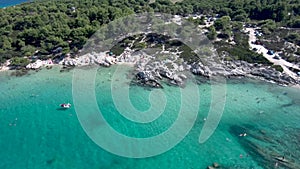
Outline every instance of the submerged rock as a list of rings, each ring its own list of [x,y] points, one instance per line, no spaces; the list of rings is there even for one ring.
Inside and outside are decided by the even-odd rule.
[[[28,74],[29,71],[25,69],[20,69],[22,70],[17,70],[11,73],[11,76],[15,76],[20,77],[25,75]]]
[[[262,166],[267,169],[274,169],[275,164],[279,167],[287,169],[300,169],[299,158],[299,154],[297,150],[292,153],[288,151],[292,149],[293,145],[290,145],[290,142],[286,142],[286,140],[282,139],[282,135],[278,135],[278,132],[272,133],[268,132],[262,132],[262,129],[255,127],[251,125],[244,125],[242,126],[234,125],[230,127],[230,132],[233,136],[238,137],[238,133],[247,131],[248,135],[246,136],[248,137],[238,138],[238,141],[255,161]],[[290,139],[299,137],[299,130],[291,129],[291,131],[285,131],[287,135],[289,135]],[[283,155],[286,155],[283,159]],[[298,149],[296,147],[293,149]]]
[[[208,166],[207,169],[216,169],[214,167],[210,166]]]
[[[137,83],[141,85],[145,85],[150,87],[159,88],[163,88],[163,86],[156,80],[155,80],[151,74],[151,72],[147,72],[141,71],[143,72],[138,72],[136,75]]]
[[[220,166],[218,163],[214,162],[213,165],[214,169],[215,168],[221,167]]]

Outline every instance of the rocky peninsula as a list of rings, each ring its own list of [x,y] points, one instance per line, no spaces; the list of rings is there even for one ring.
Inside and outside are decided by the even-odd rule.
[[[250,44],[250,51],[254,50],[271,62],[268,64],[248,62],[244,60],[236,59],[228,59],[231,54],[227,52],[218,52],[218,63],[213,60],[209,61],[200,59],[195,59],[195,52],[184,44],[179,44],[169,37],[145,32],[128,40],[128,38],[120,42],[121,46],[118,50],[123,52],[114,52],[114,50],[102,52],[93,51],[88,53],[82,54],[80,52],[76,54],[68,54],[62,57],[59,54],[55,59],[41,60],[36,60],[26,66],[26,69],[39,69],[42,67],[50,67],[56,64],[61,65],[65,68],[78,66],[97,65],[107,67],[116,64],[129,64],[134,65],[135,69],[133,73],[136,78],[136,83],[143,85],[154,87],[162,87],[161,83],[166,82],[171,85],[182,86],[187,78],[189,73],[207,78],[214,76],[222,76],[226,78],[239,78],[243,77],[260,79],[282,85],[300,85],[300,77],[289,69],[291,65],[293,69],[300,72],[300,67],[283,60],[272,59],[277,54],[268,54],[269,50],[258,44],[253,44],[256,40],[256,36],[260,36],[260,34],[255,34],[255,28],[248,28],[244,25],[243,30],[249,35],[245,42]],[[207,35],[209,27],[219,18],[205,17],[203,25],[199,25],[200,30]],[[181,25],[183,17],[175,16],[169,21]],[[9,59],[0,70],[7,70],[11,68],[16,68],[10,66]],[[184,18],[189,20],[204,18],[203,14],[198,16],[190,16]],[[217,38],[211,42],[219,42],[224,40]],[[210,50],[215,50],[215,45],[209,46]],[[228,43],[234,47],[236,43],[233,41]],[[278,66],[282,67],[283,71],[278,70]],[[58,47],[56,50],[60,50]]]
[[[137,50],[126,48],[122,54],[117,56],[109,52],[97,53],[90,53],[77,58],[66,58],[59,62],[59,64],[67,66],[82,66],[96,64],[102,66],[108,67],[115,64],[123,64],[125,63],[134,65],[135,69],[134,73],[136,76],[139,83],[148,85],[155,87],[163,81],[165,81],[169,84],[180,86],[184,86],[184,82],[188,75],[185,73],[190,72],[196,75],[208,78],[216,75],[228,78],[240,78],[245,77],[252,78],[256,78],[274,83],[277,83],[281,85],[295,85],[300,84],[299,78],[295,79],[284,72],[277,71],[274,67],[256,63],[247,63],[249,62],[239,60],[233,61],[222,60],[222,63],[213,63],[212,66],[206,65],[201,62],[190,64],[180,57],[181,51],[172,51],[164,50],[154,52],[150,50]],[[221,54],[221,58],[226,56]]]

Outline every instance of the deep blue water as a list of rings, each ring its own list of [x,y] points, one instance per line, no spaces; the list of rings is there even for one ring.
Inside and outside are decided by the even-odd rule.
[[[19,4],[30,1],[28,0],[0,0],[0,8],[11,6]]]

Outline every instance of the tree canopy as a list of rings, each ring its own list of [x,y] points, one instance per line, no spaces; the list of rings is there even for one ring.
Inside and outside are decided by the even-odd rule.
[[[169,0],[156,0],[153,4],[148,0],[54,0],[50,1],[40,0],[12,7],[8,7],[4,9],[0,9],[0,63],[10,58],[28,56],[38,53],[42,57],[51,57],[50,53],[58,47],[62,47],[64,53],[75,52],[82,48],[89,37],[104,24],[121,17],[140,12],[161,12],[186,16],[189,14],[204,14],[211,15],[220,14],[221,18],[215,24],[209,38],[215,38],[215,30],[221,30],[225,33],[228,32],[230,26],[228,23],[230,20],[244,22],[248,20],[267,20],[264,26],[264,32],[272,31],[275,25],[280,25],[300,28],[300,5],[299,0],[228,0],[185,0],[181,2],[173,3]]]

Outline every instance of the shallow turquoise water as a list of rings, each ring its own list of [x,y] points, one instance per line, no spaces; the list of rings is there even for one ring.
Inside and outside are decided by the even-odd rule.
[[[166,153],[153,157],[142,159],[131,159],[117,156],[110,153],[97,146],[86,134],[78,121],[74,107],[64,111],[58,109],[58,105],[63,102],[72,102],[72,71],[60,73],[59,69],[43,70],[38,73],[32,72],[28,75],[21,77],[11,77],[8,72],[0,72],[0,127],[1,131],[0,138],[0,169],[14,169],[27,168],[32,169],[55,168],[59,169],[64,168],[80,169],[85,168],[173,168],[204,168],[216,161],[225,168],[238,168],[242,169],[253,168],[274,168],[276,161],[273,157],[283,155],[290,161],[290,168],[299,168],[300,146],[300,89],[286,88],[266,83],[246,80],[232,80],[227,82],[227,98],[223,117],[217,129],[210,139],[203,144],[199,144],[198,139],[210,106],[211,86],[205,83],[199,84],[200,100],[200,110],[194,127],[183,141]],[[168,99],[167,108],[161,117],[150,124],[135,124],[123,118],[116,110],[111,99],[110,82],[115,68],[100,68],[97,73],[96,84],[96,90],[98,103],[105,118],[114,129],[129,136],[142,137],[154,136],[166,130],[176,119],[180,101],[178,95],[178,88],[164,85],[164,91]],[[145,110],[149,108],[148,96],[151,90],[136,86],[132,86],[130,96],[133,105],[140,110]],[[247,137],[239,137],[240,133],[247,133]],[[279,163],[278,168],[288,168]]]

